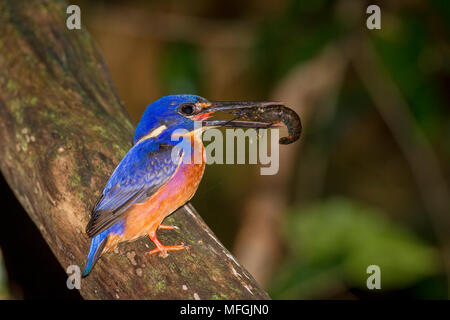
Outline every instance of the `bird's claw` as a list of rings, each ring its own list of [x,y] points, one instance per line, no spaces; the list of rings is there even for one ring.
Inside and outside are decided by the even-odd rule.
[[[176,251],[180,250],[187,249],[190,247],[183,244],[185,243],[181,243],[180,245],[164,246],[158,247],[146,253],[146,254],[151,255],[159,252],[160,253],[159,256],[163,258],[166,258],[168,255],[167,251]]]

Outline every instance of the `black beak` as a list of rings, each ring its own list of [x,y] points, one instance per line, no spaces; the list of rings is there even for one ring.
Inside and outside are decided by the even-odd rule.
[[[246,128],[262,128],[279,127],[282,122],[287,128],[289,133],[289,137],[284,137],[280,139],[280,144],[288,144],[297,140],[300,136],[302,127],[299,116],[291,109],[279,102],[251,101],[234,101],[230,102],[210,102],[206,103],[199,113],[205,115],[221,112],[230,114],[234,116],[232,120],[202,120],[203,126],[239,127]]]
[[[264,120],[258,121],[260,119],[251,119],[247,116],[251,114],[257,109],[265,107],[277,103],[267,102],[239,101],[232,101],[228,102],[210,102],[210,106],[202,110],[202,113],[226,113],[234,116],[233,120],[203,120],[203,126],[216,126],[231,127],[254,128],[268,128],[274,125],[272,123]]]

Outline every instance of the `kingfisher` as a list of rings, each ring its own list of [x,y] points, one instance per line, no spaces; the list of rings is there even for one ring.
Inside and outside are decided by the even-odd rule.
[[[156,247],[147,253],[151,255],[157,253],[162,257],[166,257],[169,251],[183,250],[187,247],[183,243],[176,245],[163,245],[157,238],[157,229],[177,229],[175,226],[161,224],[165,218],[189,201],[194,195],[202,178],[205,167],[205,152],[200,132],[210,128],[225,127],[268,128],[274,125],[273,121],[252,121],[244,116],[252,110],[263,108],[274,104],[270,102],[239,101],[235,102],[213,102],[196,95],[170,95],[161,98],[147,106],[135,130],[133,145],[115,169],[106,184],[99,199],[91,213],[91,218],[86,227],[86,233],[91,238],[91,244],[83,274],[84,277],[88,275],[98,260],[104,253],[112,251],[120,242],[131,241],[147,235]],[[232,119],[213,120],[209,118],[219,114],[226,115],[228,113],[232,115]],[[189,139],[188,148],[179,146],[180,139]],[[195,124],[201,122],[201,127]]]

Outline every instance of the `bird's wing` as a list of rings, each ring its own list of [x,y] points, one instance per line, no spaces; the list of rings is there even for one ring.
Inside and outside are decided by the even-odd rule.
[[[132,204],[144,202],[172,177],[181,162],[182,154],[181,150],[175,146],[167,145],[156,145],[151,142],[144,141],[132,147],[117,167],[111,176],[104,189],[102,195],[92,212],[91,219],[86,228],[86,232],[88,236],[92,237],[105,230],[115,223],[123,218],[123,214]],[[176,152],[176,161],[172,161],[172,152]]]

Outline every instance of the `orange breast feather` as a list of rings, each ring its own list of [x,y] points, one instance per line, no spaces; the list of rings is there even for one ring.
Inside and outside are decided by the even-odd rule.
[[[203,175],[205,166],[204,155],[204,149],[201,141],[199,144],[200,159],[202,159],[201,164],[195,164],[193,160],[189,164],[181,163],[171,179],[152,196],[147,201],[143,203],[133,205],[126,213],[126,218],[125,229],[120,241],[132,240],[142,236],[156,231],[163,219],[191,199],[198,187]]]

